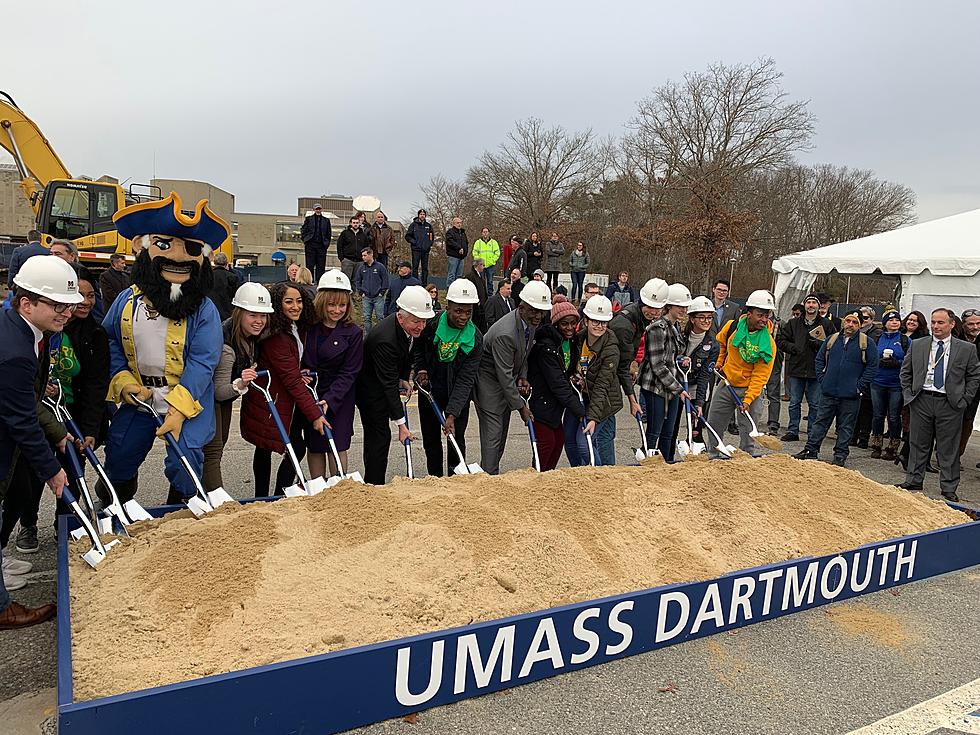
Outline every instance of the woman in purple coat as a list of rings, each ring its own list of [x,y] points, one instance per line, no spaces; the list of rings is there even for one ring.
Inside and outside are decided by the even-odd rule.
[[[310,431],[308,465],[312,477],[324,476],[329,458],[330,474],[347,473],[347,453],[352,439],[355,402],[354,383],[363,361],[363,331],[352,319],[352,303],[350,280],[340,270],[334,269],[324,273],[319,282],[314,307],[317,322],[307,331],[302,363],[304,369],[316,372],[318,380],[318,394],[334,437],[343,467],[337,468],[326,437]]]

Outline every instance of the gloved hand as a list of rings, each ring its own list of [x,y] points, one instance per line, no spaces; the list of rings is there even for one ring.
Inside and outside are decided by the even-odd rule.
[[[186,418],[181,412],[171,406],[168,410],[162,425],[157,429],[155,433],[157,437],[161,437],[168,432],[172,434],[175,440],[179,440],[180,434],[182,429],[182,425]]]
[[[120,395],[124,402],[134,406],[137,405],[134,396],[145,402],[149,402],[152,397],[152,388],[134,383],[125,385],[120,390]]]

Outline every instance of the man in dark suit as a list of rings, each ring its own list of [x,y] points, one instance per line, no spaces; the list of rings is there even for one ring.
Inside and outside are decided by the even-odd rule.
[[[365,340],[363,364],[356,383],[356,400],[364,432],[363,442],[364,478],[367,483],[378,485],[385,484],[391,437],[390,421],[394,421],[398,428],[398,439],[401,444],[412,436],[407,424],[400,396],[401,391],[411,396],[411,389],[408,380],[412,365],[414,342],[420,337],[429,319],[435,316],[430,295],[422,286],[407,286],[397,300],[398,311],[376,323]]]
[[[959,444],[964,413],[980,386],[980,362],[974,345],[951,336],[954,315],[952,311],[942,308],[933,311],[931,316],[932,338],[913,341],[901,367],[900,376],[905,405],[910,409],[910,455],[905,483],[897,485],[905,489],[921,491],[929,456],[935,440],[942,496],[948,500],[958,501],[957,490],[960,478]]]
[[[227,255],[221,252],[215,252],[212,257],[213,265],[212,273],[213,277],[213,286],[207,294],[217,308],[222,321],[228,319],[232,312],[232,301],[239,286],[241,285],[237,274],[230,268]]]
[[[542,281],[531,281],[521,290],[521,302],[515,311],[495,323],[485,335],[483,356],[476,385],[476,404],[480,429],[481,453],[481,466],[489,474],[499,474],[499,466],[506,442],[512,411],[519,411],[525,423],[533,417],[522,399],[520,391],[527,385],[527,356],[534,343],[534,334],[543,317],[551,308],[551,293]]]
[[[499,285],[496,293],[488,299],[485,308],[485,319],[488,330],[494,323],[507,314],[514,310],[515,307],[513,298],[511,297],[512,289],[511,283],[507,280],[502,280]]]
[[[329,218],[323,216],[321,204],[317,203],[314,207],[313,214],[305,217],[301,230],[301,237],[304,243],[306,266],[313,274],[314,283],[318,282],[325,269],[325,264],[327,249],[331,241],[331,227]]]
[[[4,377],[4,390],[0,392],[0,475],[8,492],[26,491],[30,474],[42,479],[60,497],[67,481],[66,474],[52,450],[49,440],[63,450],[69,437],[45,408],[38,408],[47,380],[49,354],[46,333],[61,331],[71,315],[73,305],[81,302],[75,271],[61,259],[48,256],[35,256],[23,263],[14,281],[15,291],[11,309],[0,314],[0,372]],[[4,560],[0,551],[0,564],[3,568],[3,580],[0,584],[0,630],[24,627],[48,620],[56,613],[52,603],[31,609],[10,600],[8,590],[23,587],[27,582],[20,576],[30,571],[31,565],[19,560]],[[39,411],[46,414],[49,434],[42,427]],[[18,509],[7,507],[15,521]]]
[[[724,279],[716,279],[712,289],[712,298],[715,309],[715,316],[713,324],[714,330],[717,332],[728,322],[739,317],[741,313],[741,307],[735,302],[728,299],[730,291],[730,282]]]
[[[37,229],[33,229],[28,232],[28,243],[18,247],[13,250],[8,270],[8,277],[7,284],[8,288],[12,288],[15,277],[20,269],[27,259],[35,255],[46,255],[50,254],[48,249],[41,244],[41,234]]]
[[[474,306],[472,317],[473,321],[481,332],[485,333],[487,329],[485,314],[485,305],[488,299],[486,280],[484,274],[485,264],[482,258],[475,258],[469,272],[465,277],[473,284],[477,291],[478,301]]]

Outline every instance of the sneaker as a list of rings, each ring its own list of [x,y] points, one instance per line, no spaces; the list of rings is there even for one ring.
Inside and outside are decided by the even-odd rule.
[[[4,556],[2,563],[2,570],[4,574],[19,575],[23,575],[29,573],[33,567],[32,563]]]
[[[807,460],[816,459],[816,455],[809,453],[805,448],[799,452],[792,457],[799,460]]]
[[[21,527],[16,538],[16,548],[18,552],[25,553],[36,553],[39,549],[36,525],[31,527]]]
[[[22,575],[9,574],[5,569],[3,572],[3,580],[4,586],[8,592],[20,589],[27,585],[27,581]]]
[[[786,442],[798,442],[800,439],[798,434],[794,433],[786,432],[780,439],[781,441]]]

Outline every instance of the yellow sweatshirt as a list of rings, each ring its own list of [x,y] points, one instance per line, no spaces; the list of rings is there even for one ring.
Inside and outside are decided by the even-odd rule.
[[[767,363],[760,359],[754,363],[746,363],[741,357],[737,348],[731,347],[731,342],[736,332],[737,320],[731,320],[720,329],[716,338],[720,345],[720,350],[715,369],[722,372],[733,386],[739,388],[747,388],[744,400],[745,405],[749,405],[757,398],[768,381],[773,367],[773,360]],[[772,344],[772,352],[775,357],[776,351],[775,342],[772,337],[772,326],[770,322],[769,329],[769,337]]]

